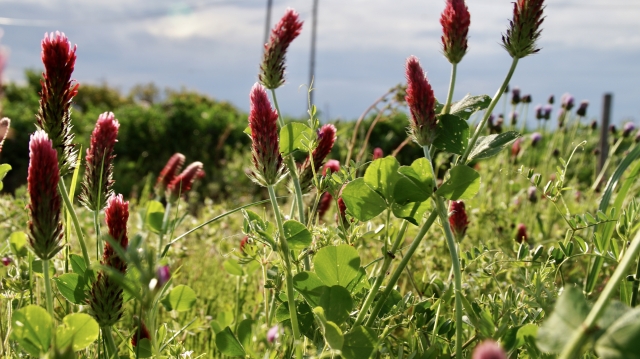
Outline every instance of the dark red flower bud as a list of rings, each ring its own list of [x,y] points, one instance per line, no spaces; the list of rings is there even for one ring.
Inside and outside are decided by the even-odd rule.
[[[176,176],[167,187],[166,194],[167,200],[171,203],[175,203],[181,195],[188,193],[191,189],[196,179],[202,178],[205,172],[202,170],[203,164],[200,162],[194,162],[187,167],[180,175]]]
[[[522,58],[531,54],[536,53],[540,50],[537,46],[536,42],[540,36],[542,30],[540,27],[543,21],[544,0],[517,0],[514,4],[513,17],[506,32],[502,37],[503,46],[513,58]]]
[[[72,47],[64,33],[57,32],[46,35],[42,43],[42,51],[41,56],[45,69],[41,83],[42,87],[39,110],[36,116],[38,128],[44,130],[49,136],[58,155],[59,167],[61,175],[72,172],[76,165],[77,151],[72,143],[75,136],[71,133],[71,103],[78,90],[78,84],[71,80],[71,76],[74,69],[76,57],[76,46]]]
[[[242,253],[245,254],[244,249],[248,242],[249,238],[248,236],[244,236],[240,243],[239,248]]]
[[[135,321],[137,325],[137,329],[132,336],[131,341],[131,343],[133,347],[137,347],[139,341],[143,339],[151,340],[150,332],[142,320],[138,318],[134,318],[136,319]]]
[[[347,219],[346,216],[346,212],[347,208],[345,203],[342,198],[337,199],[338,208],[338,212],[336,215],[336,222],[339,227],[340,223],[342,223],[343,224],[345,228],[349,228],[350,224]]]
[[[408,105],[411,114],[410,129],[411,136],[415,142],[422,146],[426,146],[431,145],[436,135],[436,131],[437,124],[435,110],[435,97],[433,91],[417,58],[412,56],[407,59],[406,66],[406,77],[408,82],[405,99]]]
[[[322,220],[324,216],[330,207],[331,203],[333,200],[333,198],[331,194],[327,192],[323,193],[318,204],[318,206],[317,211],[319,220]]]
[[[384,157],[384,155],[383,151],[380,147],[376,147],[373,151],[373,160],[379,159]]]
[[[586,116],[587,110],[589,103],[587,100],[583,100],[580,104],[577,110],[576,109],[576,114],[579,116],[584,117]]]
[[[2,263],[5,267],[8,266],[13,263],[13,260],[11,258],[7,257],[2,257],[1,261]]]
[[[178,174],[182,168],[184,164],[185,160],[185,156],[180,153],[175,153],[168,161],[158,176],[154,190],[158,197],[163,197],[165,193],[167,187],[171,182]]]
[[[61,242],[63,234],[63,228],[61,220],[61,198],[57,188],[60,177],[59,173],[57,153],[52,146],[52,142],[44,131],[38,130],[31,137],[29,145],[30,149],[30,158],[27,181],[30,200],[29,209],[30,213],[29,230],[29,242],[34,252],[38,258],[45,260],[51,259],[62,249]]]
[[[455,64],[459,63],[467,52],[467,47],[468,33],[470,22],[470,14],[464,0],[447,0],[444,11],[441,16],[440,22],[443,30],[443,34],[441,38],[443,47],[443,53],[450,63]]]
[[[251,177],[253,181],[260,185],[265,186],[275,185],[284,177],[285,169],[279,149],[277,120],[278,122],[278,114],[272,108],[264,87],[256,82],[251,91],[250,98],[250,111],[248,119],[251,132],[252,146],[252,159],[254,168]]]
[[[329,160],[328,160],[324,167],[323,172],[323,176],[327,176],[327,172],[330,174],[334,172],[339,172],[340,168],[340,162],[337,160],[331,159]]]
[[[478,345],[476,347],[473,352],[472,359],[508,359],[507,355],[504,349],[501,348],[499,344],[494,341],[489,339],[484,341]]]
[[[10,119],[5,117],[5,118],[0,119],[0,154],[2,151],[3,143],[7,136],[9,131],[10,125]]]
[[[300,34],[303,22],[299,20],[299,15],[295,10],[288,8],[281,19],[272,30],[270,38],[268,43],[264,45],[264,53],[260,68],[259,79],[260,83],[268,89],[275,89],[281,86],[285,82],[284,77],[286,51],[293,40]]]
[[[464,201],[451,201],[449,208],[449,223],[452,231],[458,242],[460,242],[464,237],[466,233],[469,223],[465,207]]]
[[[331,151],[335,142],[337,130],[334,125],[328,124],[321,127],[318,132],[318,144],[311,154],[303,163],[300,168],[300,185],[303,191],[304,192],[308,192],[313,184],[313,173],[319,174],[319,170],[323,165],[324,160]],[[314,169],[311,168],[311,161],[310,156],[313,160]]]
[[[91,143],[86,153],[86,167],[83,181],[81,185],[80,202],[91,211],[102,210],[106,204],[107,199],[111,197],[113,193],[113,162],[115,155],[113,154],[119,127],[119,123],[112,112],[105,112],[99,116],[95,127],[91,136]]]
[[[519,243],[520,243],[524,242],[528,240],[527,230],[525,225],[523,223],[519,223],[517,226],[516,231],[515,241]]]

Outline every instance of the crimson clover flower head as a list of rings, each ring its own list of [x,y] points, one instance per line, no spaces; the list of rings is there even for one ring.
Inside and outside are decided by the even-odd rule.
[[[321,197],[319,201],[317,211],[319,220],[322,220],[324,216],[330,207],[331,203],[333,199],[332,195],[328,192],[324,192]]]
[[[477,345],[472,354],[472,359],[507,359],[507,355],[505,351],[500,346],[498,343],[492,340],[486,340],[481,343]]]
[[[511,150],[511,156],[515,158],[516,157],[519,155],[522,149],[521,142],[522,142],[522,138],[520,137],[516,139],[512,145]]]
[[[414,56],[407,58],[406,67],[406,77],[408,82],[405,99],[409,107],[411,118],[409,130],[410,134],[415,142],[422,146],[426,146],[431,145],[436,135],[436,131],[437,123],[435,109],[435,97],[433,91],[421,66],[418,59]]]
[[[168,161],[158,176],[154,190],[157,196],[160,197],[164,196],[167,187],[171,182],[178,174],[182,168],[184,164],[185,160],[185,156],[180,153],[174,153]]]
[[[100,115],[91,136],[90,146],[86,152],[86,167],[82,184],[81,185],[80,202],[88,209],[92,211],[102,210],[106,204],[108,198],[113,195],[113,186],[114,182],[113,177],[114,146],[117,141],[117,137],[120,124],[112,112],[106,112]]]
[[[253,168],[250,178],[258,184],[265,187],[277,184],[282,179],[286,173],[282,157],[279,151],[278,132],[278,114],[271,106],[265,88],[257,82],[253,87],[250,94],[250,112],[248,118],[252,142],[252,156]]]
[[[131,341],[131,343],[133,347],[137,347],[139,340],[140,342],[143,338],[144,339],[150,340],[151,338],[150,332],[142,320],[136,317],[134,317],[134,321],[135,321],[137,325],[137,329],[132,336]]]
[[[300,186],[304,192],[308,192],[313,184],[313,173],[319,174],[321,168],[325,159],[331,151],[336,139],[336,133],[337,131],[334,125],[330,124],[325,124],[318,131],[318,142],[317,146],[301,165],[300,170]],[[314,168],[312,170],[311,161],[311,157],[313,160],[313,164]]]
[[[454,235],[459,242],[463,239],[466,233],[469,223],[466,211],[464,201],[451,201],[449,208],[449,223],[452,231]]]
[[[339,161],[334,159],[329,159],[331,160],[328,160],[323,169],[323,173],[321,173],[325,176],[327,175],[327,171],[329,174],[340,171],[340,163]]]
[[[336,215],[336,222],[339,227],[340,223],[342,223],[346,229],[350,227],[350,223],[347,219],[346,214],[347,206],[341,196],[337,201],[338,208],[338,212]]]
[[[63,228],[61,220],[61,198],[57,188],[60,177],[59,173],[57,153],[45,131],[39,130],[31,135],[29,146],[30,150],[30,157],[27,180],[30,199],[29,209],[30,215],[30,220],[28,224],[29,232],[29,243],[37,257],[43,260],[48,260],[54,257],[62,248],[61,241],[63,234]]]
[[[264,45],[264,53],[260,68],[259,79],[260,83],[268,89],[275,89],[281,86],[285,81],[284,76],[286,51],[293,40],[300,34],[303,22],[299,20],[299,15],[295,10],[288,8],[284,15],[271,31],[271,35],[268,43]]]
[[[54,149],[58,152],[59,170],[63,176],[73,171],[76,165],[77,151],[73,142],[74,136],[71,131],[71,105],[73,98],[77,93],[79,85],[70,79],[74,69],[76,57],[76,46],[72,46],[64,33],[56,32],[57,33],[46,34],[42,42],[42,51],[41,56],[45,69],[41,83],[42,89],[40,93],[39,110],[36,116],[37,121],[36,126],[46,132],[52,141]]]
[[[444,11],[442,13],[440,20],[443,30],[443,34],[441,38],[443,46],[443,53],[450,63],[455,64],[459,63],[467,52],[467,47],[468,33],[470,22],[470,14],[464,0],[447,0]]]
[[[123,200],[123,195],[119,194],[117,195],[113,195],[108,199],[107,206],[105,209],[105,218],[107,225],[109,235],[124,249],[128,247],[127,224],[129,216],[129,202]],[[119,271],[123,274],[126,272],[126,263],[117,255],[115,251],[109,243],[106,243],[104,250],[102,264],[109,266]]]
[[[580,104],[577,110],[576,109],[576,114],[581,117],[585,117],[587,112],[588,104],[589,106],[589,101],[585,100],[582,100]]]
[[[373,160],[379,159],[384,157],[384,153],[382,149],[380,147],[376,147],[373,151]]]
[[[513,58],[522,58],[540,51],[536,43],[540,36],[542,30],[540,27],[543,21],[544,0],[518,0],[514,3],[513,17],[505,34],[502,35],[502,45]]]
[[[526,226],[522,223],[517,224],[516,232],[515,241],[519,243],[526,242],[528,239],[527,230]]]
[[[191,189],[195,181],[196,180],[204,177],[203,164],[197,161],[186,167],[184,171],[174,178],[167,187],[166,194],[167,200],[171,203],[175,203],[181,195],[188,193]]]
[[[5,117],[5,118],[0,119],[0,154],[2,151],[3,143],[7,136],[10,128],[10,119]]]

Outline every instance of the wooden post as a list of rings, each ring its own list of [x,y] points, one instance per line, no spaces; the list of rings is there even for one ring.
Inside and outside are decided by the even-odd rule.
[[[317,23],[318,0],[313,0],[312,17],[312,23],[311,46],[310,56],[309,71],[309,81],[308,85],[311,87],[314,80],[315,72],[316,43]],[[313,90],[309,95],[309,100],[313,105],[314,92]]]
[[[600,139],[599,148],[600,152],[597,164],[597,174],[601,171],[606,160],[608,156],[609,148],[609,143],[608,139],[610,119],[611,114],[612,94],[610,93],[605,93],[603,100],[602,113],[602,117],[600,131]]]
[[[263,46],[269,41],[270,31],[271,9],[272,11],[272,0],[267,0],[266,18],[265,23],[265,28]]]

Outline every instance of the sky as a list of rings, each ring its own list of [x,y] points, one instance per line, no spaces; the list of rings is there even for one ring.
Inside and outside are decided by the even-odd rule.
[[[135,84],[154,82],[158,87],[184,88],[200,91],[220,100],[228,101],[247,112],[249,107],[249,91],[256,81],[264,40],[266,0],[193,0],[185,1],[153,0],[0,0],[0,24],[3,34],[0,43],[10,53],[3,81],[24,81],[24,68],[41,69],[40,44],[45,32],[62,30],[78,48],[74,78],[81,83],[106,83],[126,92]],[[317,50],[314,97],[322,119],[355,119],[375,100],[396,84],[404,82],[404,62],[411,55],[418,56],[438,99],[445,99],[451,67],[441,53],[439,17],[444,7],[445,0],[319,0]],[[629,120],[640,124],[640,26],[640,2],[621,0],[549,0],[546,7],[539,53],[521,60],[510,84],[533,97],[532,108],[554,94],[557,102],[563,93],[571,93],[577,101],[590,100],[588,117],[600,117],[603,93],[613,92],[613,121],[619,124]],[[505,32],[513,7],[510,0],[467,0],[471,16],[468,53],[459,65],[454,100],[467,95],[494,94],[507,72],[511,59],[500,45],[501,34]],[[306,113],[311,30],[311,0],[273,0],[271,24],[277,22],[288,6],[296,9],[304,22],[302,33],[290,46],[286,66],[286,84],[276,92],[283,114],[299,117]]]

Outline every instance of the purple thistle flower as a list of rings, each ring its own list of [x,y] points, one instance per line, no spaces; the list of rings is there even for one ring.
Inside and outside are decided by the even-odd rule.
[[[281,19],[271,31],[271,35],[268,43],[264,45],[264,53],[262,62],[260,66],[259,81],[263,85],[268,89],[275,89],[279,87],[284,83],[285,57],[287,50],[292,41],[300,34],[303,22],[299,20],[299,15],[295,10],[288,8]]]
[[[532,96],[529,94],[527,94],[522,96],[522,103],[524,104],[528,104],[532,102]]]
[[[635,130],[635,126],[634,123],[630,122],[626,122],[623,126],[623,137],[629,137],[634,130]]]
[[[543,117],[546,120],[550,120],[551,116],[551,115],[553,108],[551,105],[545,105],[543,109],[544,112]]]
[[[543,105],[537,105],[534,110],[535,112],[536,119],[539,120],[544,119]]]
[[[411,112],[410,132],[415,142],[422,146],[427,146],[432,144],[436,134],[435,130],[437,126],[435,110],[435,97],[433,91],[421,66],[418,60],[414,55],[407,59],[406,66],[407,89],[405,99]]]
[[[521,93],[519,87],[514,87],[512,90],[511,104],[514,105],[516,105],[520,103],[522,99],[521,97]]]
[[[550,95],[550,97],[548,99],[548,104],[550,105],[554,104],[555,100],[554,95]]]
[[[561,107],[567,111],[570,111],[574,106],[574,97],[568,93],[564,93],[561,99]]]
[[[514,111],[510,113],[511,125],[513,125],[517,124],[518,118],[518,113],[515,111]]]
[[[443,53],[450,63],[455,64],[459,63],[467,52],[468,31],[470,23],[470,14],[464,0],[446,0],[445,8],[441,15],[440,21],[443,30],[443,34],[441,38],[443,47]]]
[[[168,282],[171,277],[170,269],[168,265],[164,265],[157,268],[156,273],[157,281],[157,287],[161,287]]]
[[[535,132],[531,134],[531,143],[534,148],[541,140],[542,138],[542,136],[539,132]]]
[[[576,114],[581,117],[585,117],[589,103],[587,100],[583,100],[580,104],[577,110],[576,109]]]
[[[539,39],[541,32],[540,26],[543,21],[544,0],[517,0],[514,4],[513,17],[506,32],[502,37],[503,46],[513,58],[521,58],[539,52],[536,42]]]

